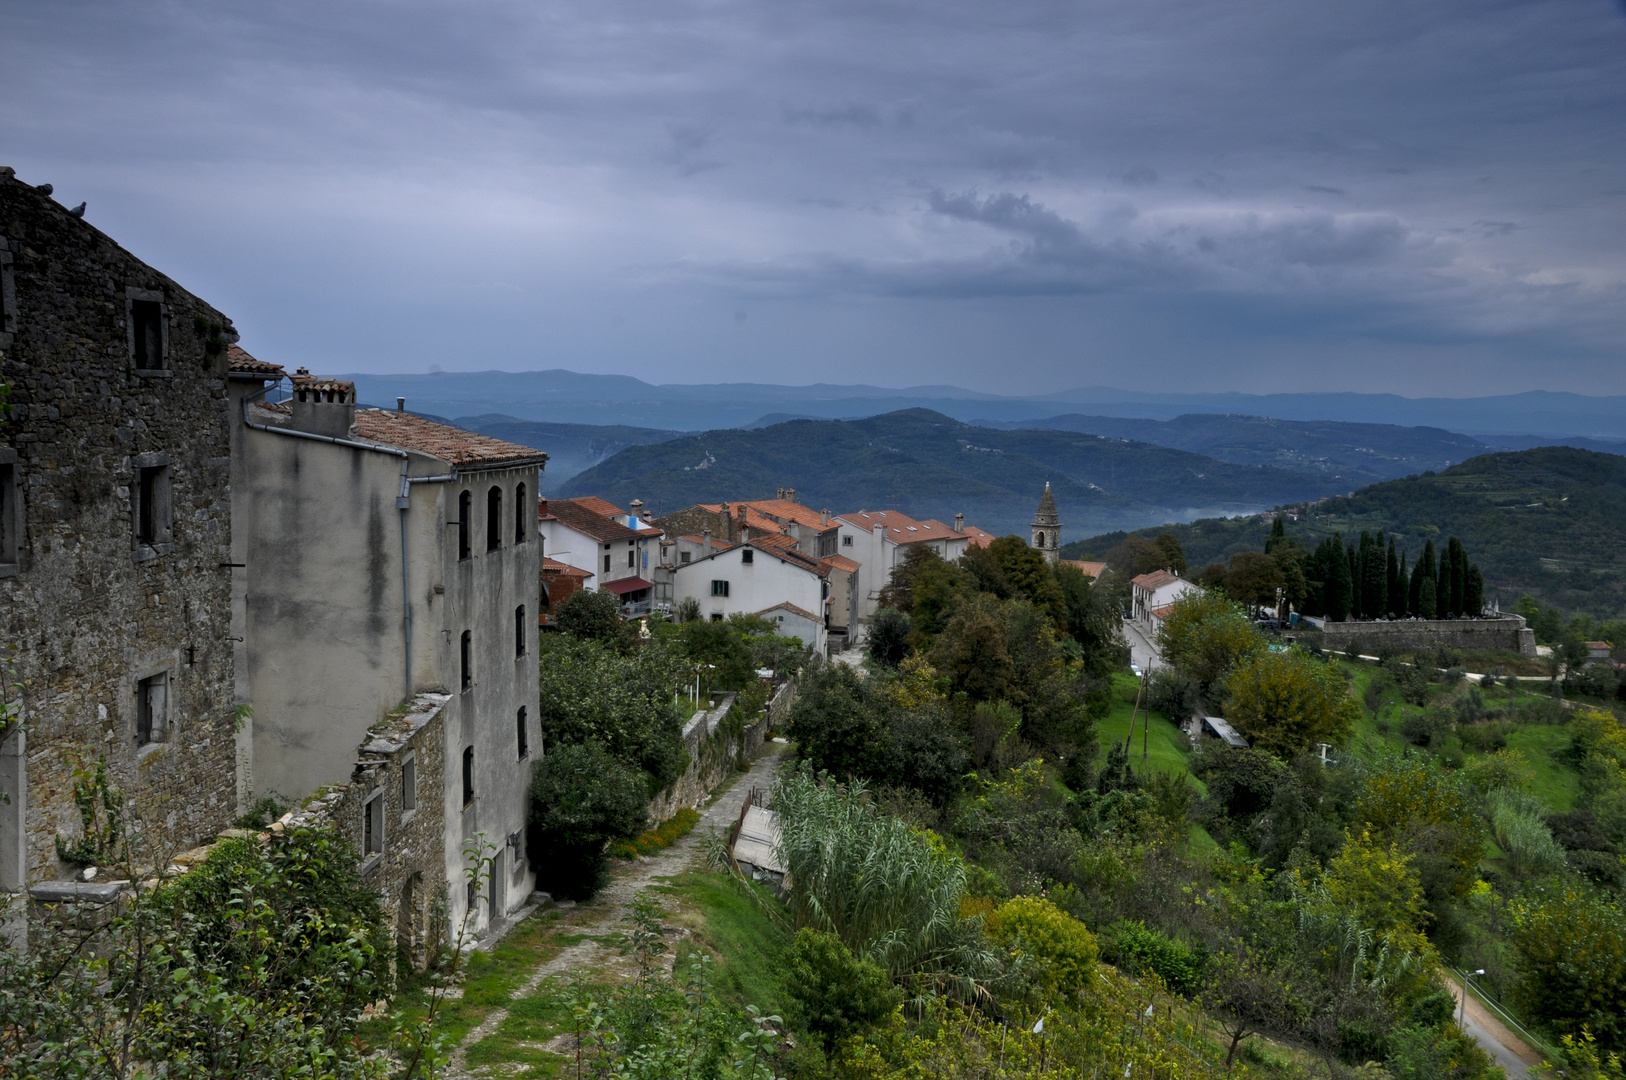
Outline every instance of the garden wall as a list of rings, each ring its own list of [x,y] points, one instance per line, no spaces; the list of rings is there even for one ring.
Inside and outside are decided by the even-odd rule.
[[[1537,656],[1534,632],[1527,628],[1523,618],[1514,614],[1495,618],[1438,620],[1326,622],[1321,628],[1320,643],[1326,649],[1343,650],[1345,643],[1356,642],[1368,653],[1384,649],[1403,651],[1444,647],[1467,650],[1499,650],[1514,651],[1530,657]]]
[[[683,737],[689,760],[685,771],[672,785],[655,796],[649,803],[648,814],[651,824],[671,818],[682,807],[699,807],[715,787],[741,766],[760,755],[765,744],[768,731],[787,722],[790,705],[795,699],[794,682],[785,682],[776,689],[762,715],[748,725],[731,716],[737,695],[729,693],[716,708],[695,714],[685,726]]]

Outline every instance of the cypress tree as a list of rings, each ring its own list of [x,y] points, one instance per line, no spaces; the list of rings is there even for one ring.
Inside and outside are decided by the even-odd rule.
[[[1434,619],[1437,611],[1437,594],[1435,578],[1435,553],[1432,539],[1425,541],[1425,545],[1413,572],[1413,580],[1417,595],[1415,612],[1418,617],[1424,619]]]
[[[1391,596],[1391,607],[1395,610],[1397,618],[1404,618],[1414,613],[1411,607],[1412,601],[1416,594],[1411,587],[1406,562],[1406,552],[1400,548],[1397,559],[1397,571],[1396,584]]]
[[[1361,617],[1365,619],[1380,619],[1386,612],[1386,580],[1382,541],[1363,532],[1361,543]]]
[[[1450,579],[1449,546],[1444,550],[1440,551],[1437,565],[1434,569],[1435,607],[1435,617],[1442,619],[1449,618],[1450,609]]]
[[[1329,539],[1329,554],[1330,572],[1324,587],[1326,616],[1329,620],[1337,622],[1345,621],[1349,616],[1350,611],[1352,578],[1349,555],[1346,551],[1341,536],[1336,535]]]
[[[1484,593],[1484,581],[1482,573],[1476,564],[1470,563],[1465,574],[1463,615],[1476,618],[1483,614],[1485,604]]]
[[[1457,537],[1451,537],[1448,547],[1451,563],[1450,592],[1452,617],[1461,617],[1470,613],[1466,600],[1466,573],[1469,565],[1464,545]]]
[[[1361,617],[1361,594],[1362,568],[1360,562],[1360,549],[1357,542],[1352,540],[1346,547],[1346,557],[1350,578],[1350,587],[1348,605],[1348,618],[1357,619]]]
[[[1386,587],[1387,601],[1385,608],[1387,617],[1394,618],[1401,614],[1399,610],[1404,604],[1404,590],[1399,583],[1399,570],[1397,564],[1397,547],[1392,533],[1388,538],[1386,554]]]
[[[1286,540],[1283,516],[1278,516],[1273,523],[1271,531],[1265,543],[1265,553],[1272,554],[1276,546]]]

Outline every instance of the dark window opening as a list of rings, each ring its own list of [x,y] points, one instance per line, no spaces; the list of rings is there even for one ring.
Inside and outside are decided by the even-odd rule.
[[[460,638],[460,688],[464,693],[472,688],[471,631],[464,631]]]
[[[517,713],[517,736],[518,758],[522,760],[528,755],[527,708],[522,706]]]
[[[710,615],[710,621],[719,623],[724,621],[724,617],[722,613],[717,613],[715,612]]]
[[[497,550],[501,547],[502,521],[502,490],[494,485],[488,490],[487,509],[486,536],[487,552]]]
[[[458,556],[460,561],[469,559],[471,555],[471,538],[470,534],[471,518],[471,492],[465,491],[459,494],[458,515]]]
[[[415,758],[408,757],[402,767],[402,811],[411,811],[416,809],[416,765]]]
[[[140,681],[137,688],[136,745],[165,742],[168,726],[167,692],[168,673],[160,673]]]
[[[171,497],[169,468],[166,463],[136,467],[131,490],[133,504],[136,545],[152,548],[167,544],[172,540]]]
[[[714,597],[729,597],[729,582],[726,580],[713,580],[711,583],[711,595]]]
[[[842,546],[849,547],[853,547],[853,537],[850,535],[846,535],[842,537]]]
[[[526,610],[524,604],[515,609],[515,657],[523,657],[526,652],[527,631],[526,618]]]
[[[463,750],[462,765],[462,783],[463,805],[466,807],[474,801],[474,749],[471,745]]]
[[[470,879],[466,886],[466,907],[470,918],[477,918],[477,911],[479,899],[477,879]]]
[[[680,555],[680,562],[686,564],[691,561],[691,554],[688,552],[682,552]]]
[[[21,522],[16,465],[8,463],[0,463],[0,564],[14,564],[18,562],[21,545]]]
[[[747,548],[741,551],[741,560],[742,564],[750,565],[754,563],[754,549]]]
[[[630,569],[635,568],[635,552],[631,551],[627,551],[627,567]]]
[[[603,558],[604,567],[604,571],[607,575],[611,571],[612,557],[610,554],[605,554]]]
[[[364,808],[364,826],[363,849],[364,857],[382,853],[384,833],[384,801],[381,793],[375,796],[367,802]]]
[[[819,554],[821,558],[832,556],[836,553],[836,537],[834,533],[820,536],[819,541]]]
[[[528,521],[527,502],[527,489],[524,483],[517,485],[515,493],[515,534],[514,543],[517,545],[526,543],[528,538],[527,525]]]
[[[158,370],[166,366],[163,353],[162,306],[158,300],[131,300],[130,305],[130,317],[132,321],[133,355],[134,366],[139,369]]]

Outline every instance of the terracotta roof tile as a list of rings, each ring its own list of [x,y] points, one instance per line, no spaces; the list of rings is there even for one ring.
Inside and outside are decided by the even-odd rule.
[[[842,519],[859,528],[869,530],[877,523],[886,525],[888,539],[900,544],[965,537],[978,546],[984,546],[995,537],[973,526],[967,526],[961,533],[956,533],[951,526],[935,519],[917,520],[895,511],[861,511],[857,513],[841,515]]]
[[[545,462],[548,456],[539,450],[427,420],[410,413],[375,409],[362,409],[356,411],[354,427],[360,439],[427,454],[461,467],[495,466]]]
[[[824,564],[835,570],[851,573],[856,572],[861,569],[861,564],[845,556],[835,555],[819,560]]]
[[[1155,590],[1180,579],[1175,575],[1166,570],[1159,570],[1140,575],[1132,579],[1133,584],[1141,586],[1149,591]]]
[[[834,522],[825,523],[822,513],[800,503],[785,499],[749,501],[746,506],[765,515],[802,525],[821,529],[832,527]]]
[[[736,545],[725,542],[715,537],[711,537],[710,542],[712,549],[720,551],[730,549]],[[685,535],[678,539],[696,544],[703,545],[706,543],[706,538],[702,535]]]
[[[258,360],[236,344],[229,344],[226,349],[229,373],[257,376],[280,377],[286,374],[282,366],[273,363]]]
[[[601,542],[608,542],[637,539],[640,534],[619,521],[598,512],[587,504],[587,499],[549,499],[548,506],[549,514],[568,527]],[[592,503],[602,503],[602,500],[592,499]]]
[[[743,503],[746,507],[746,524],[753,529],[758,529],[771,533],[780,533],[783,528],[781,524],[759,511],[750,503]],[[737,507],[742,504],[735,502],[724,504],[699,504],[700,508],[712,512],[721,512],[726,507],[728,514],[737,520]]]
[[[783,602],[755,613],[758,617],[765,616],[774,611],[785,611],[799,616],[813,622],[818,623],[822,622],[821,617],[790,602]]]
[[[1070,560],[1061,560],[1064,564],[1073,566],[1091,578],[1100,578],[1107,568],[1107,563],[1098,561]]]
[[[612,516],[625,517],[628,512],[598,497],[586,496],[571,500],[577,505],[593,511],[603,516]]]
[[[552,573],[567,577],[579,577],[583,579],[593,577],[594,573],[554,559],[544,555],[542,569],[542,573]]]

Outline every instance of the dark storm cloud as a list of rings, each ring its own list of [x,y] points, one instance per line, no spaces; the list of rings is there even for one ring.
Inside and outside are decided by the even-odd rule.
[[[0,16],[0,162],[91,206],[90,219],[230,310],[261,349],[335,368],[577,367],[668,379],[955,381],[1008,391],[1146,377],[1216,388],[1369,388],[1388,375],[1403,392],[1544,386],[1626,391],[1626,18],[1603,0],[1382,2],[1363,5],[1291,2],[843,2],[774,5],[727,0],[575,3],[169,3],[10,5]],[[988,363],[1014,346],[1024,358],[1018,369]]]

